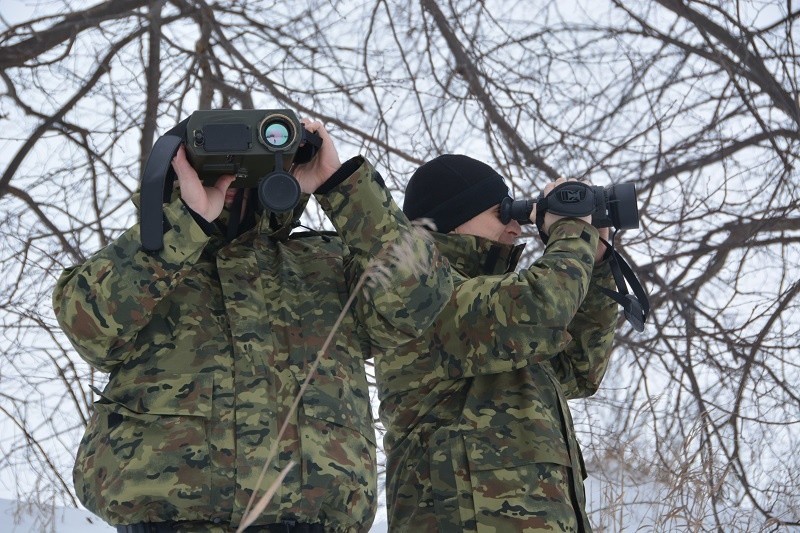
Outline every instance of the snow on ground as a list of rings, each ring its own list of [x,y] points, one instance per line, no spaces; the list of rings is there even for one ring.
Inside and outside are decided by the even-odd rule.
[[[0,530],[4,533],[103,533],[115,532],[115,529],[87,511],[73,508],[60,508],[54,509],[42,508],[37,505],[5,499],[0,499]]]

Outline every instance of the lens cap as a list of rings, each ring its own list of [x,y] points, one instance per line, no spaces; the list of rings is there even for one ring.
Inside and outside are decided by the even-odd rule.
[[[258,194],[261,204],[268,210],[277,213],[282,213],[290,211],[298,204],[300,198],[301,190],[299,184],[295,178],[286,172],[280,170],[271,173],[266,176],[259,182],[258,189]]]

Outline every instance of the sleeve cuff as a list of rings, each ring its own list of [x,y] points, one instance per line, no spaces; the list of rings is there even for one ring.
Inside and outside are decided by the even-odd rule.
[[[361,156],[356,156],[343,163],[339,169],[324,183],[315,191],[315,194],[326,194],[353,174],[364,162],[364,158]]]
[[[210,236],[214,234],[216,230],[216,226],[212,223],[207,221],[201,216],[190,208],[181,198],[180,200],[185,208],[194,220],[207,236]]]
[[[550,228],[550,232],[548,244],[553,240],[560,239],[579,238],[589,244],[595,249],[599,240],[599,234],[596,228],[582,220],[574,218],[565,218],[556,221]]]

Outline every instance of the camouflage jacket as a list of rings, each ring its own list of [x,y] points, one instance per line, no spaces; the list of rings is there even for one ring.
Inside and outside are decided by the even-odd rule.
[[[520,249],[471,236],[437,234],[437,244],[454,269],[455,289],[448,305],[421,338],[375,358],[382,421],[387,430],[384,442],[387,459],[387,505],[390,531],[589,531],[583,485],[584,469],[566,399],[594,394],[605,372],[617,318],[617,305],[598,290],[599,286],[613,287],[609,265],[594,266],[594,251],[598,238],[597,230],[580,221],[564,220],[555,223],[544,255],[519,273],[512,272]]]
[[[375,436],[363,359],[383,348],[396,346],[418,336],[445,304],[453,287],[449,269],[431,241],[413,240],[407,261],[385,270],[390,286],[368,286],[345,316],[295,415],[288,414],[301,384],[348,298],[350,288],[368,260],[412,229],[371,166],[361,158],[353,158],[330,181],[336,185],[317,197],[341,237],[308,234],[290,237],[286,228],[274,232],[267,216],[261,217],[255,228],[227,245],[219,235],[206,235],[179,199],[165,206],[167,225],[163,250],[152,255],[141,251],[138,224],[82,265],[64,271],[53,294],[57,319],[80,355],[95,368],[111,375],[97,402],[77,454],[73,480],[80,502],[111,524],[169,521],[198,521],[237,525],[254,489],[261,495],[291,459],[296,462],[256,525],[291,520],[323,524],[330,531],[368,531],[376,510]],[[260,486],[256,482],[273,445],[278,452]],[[289,417],[286,434],[276,443],[280,426]]]

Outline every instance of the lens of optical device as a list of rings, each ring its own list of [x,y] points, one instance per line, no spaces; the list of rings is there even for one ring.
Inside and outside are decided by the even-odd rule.
[[[265,142],[271,146],[276,147],[282,147],[289,143],[291,140],[290,130],[284,122],[279,120],[274,120],[264,124],[263,129],[262,136]]]

